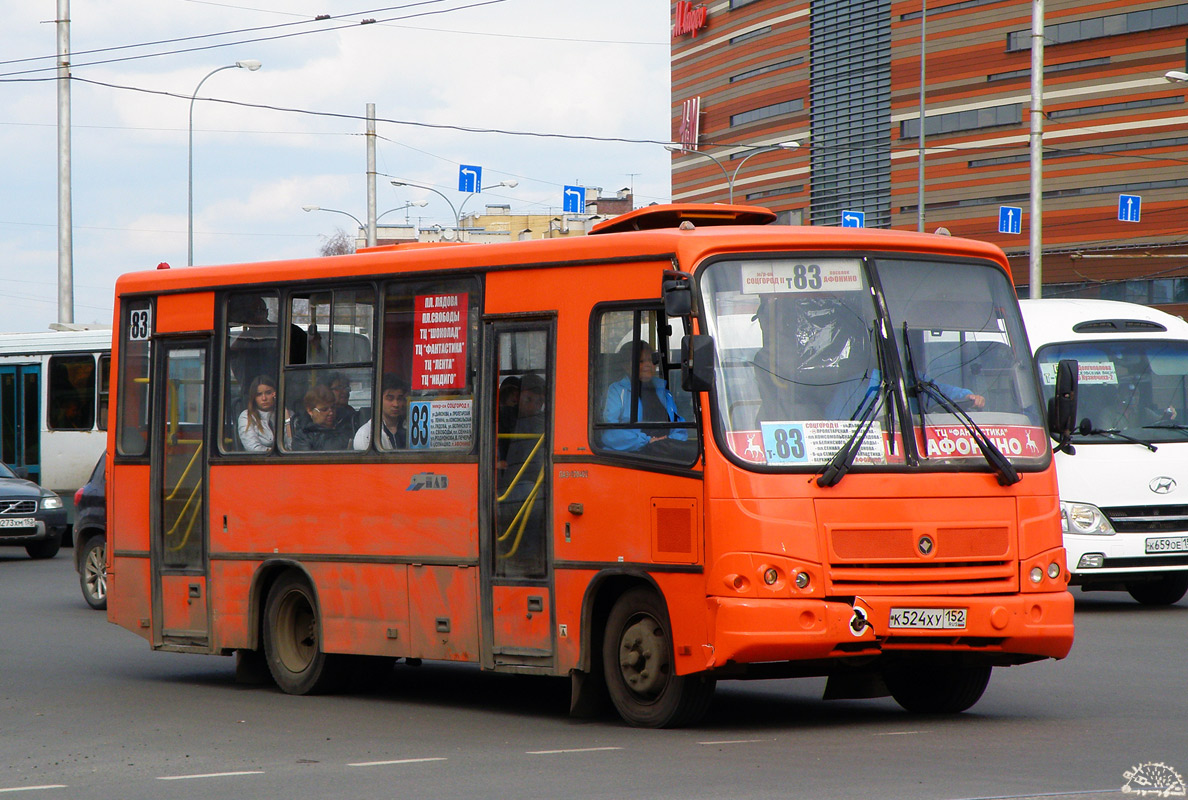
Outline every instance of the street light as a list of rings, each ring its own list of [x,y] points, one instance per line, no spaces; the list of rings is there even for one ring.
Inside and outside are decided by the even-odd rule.
[[[675,154],[686,153],[703,156],[714,162],[722,172],[726,181],[728,188],[732,189],[732,181],[725,167],[719,159],[707,152],[679,147],[665,146],[665,149]]]
[[[1171,82],[1188,82],[1188,72],[1172,70],[1165,73],[1165,79]]]
[[[799,142],[795,141],[789,141],[756,149],[742,158],[736,167],[729,184],[729,202],[733,205],[733,194],[735,182],[744,163],[753,156],[763,153],[772,152],[782,150],[793,150],[799,147]]]
[[[445,194],[437,190],[427,186],[400,181],[392,180],[391,185],[398,187],[407,187],[418,188],[430,191],[436,194],[444,199],[450,207],[455,217],[455,232],[460,226],[460,218],[453,204]]]
[[[511,179],[501,181],[491,186],[481,187],[478,191],[469,193],[458,206],[458,214],[459,224],[462,217],[462,211],[467,201],[476,194],[485,191],[501,187],[515,188],[518,184],[518,181]]]
[[[366,226],[356,217],[348,212],[335,209],[325,208],[314,205],[307,205],[302,207],[303,211],[308,212],[319,211],[342,214],[348,216],[358,224],[359,228],[365,228]]]
[[[410,201],[401,206],[390,209],[379,214],[376,218],[376,222],[385,215],[396,211],[405,210],[411,207],[424,207],[428,205],[428,201]]]
[[[262,64],[259,60],[250,59],[238,61],[231,65],[224,66],[214,69],[199,81],[192,95],[189,109],[188,164],[188,252],[187,265],[193,266],[193,119],[193,113],[194,105],[198,92],[205,81],[218,72],[229,69],[247,69],[254,72],[261,68]]]

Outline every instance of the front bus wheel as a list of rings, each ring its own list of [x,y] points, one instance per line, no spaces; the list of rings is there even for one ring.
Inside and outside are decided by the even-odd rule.
[[[887,666],[883,672],[884,681],[892,697],[908,712],[922,714],[955,714],[967,710],[978,701],[986,689],[992,670],[992,666],[965,666],[954,664],[928,664],[916,662],[905,662]]]
[[[266,604],[263,635],[265,656],[270,672],[278,687],[286,693],[301,695],[329,690],[335,676],[338,659],[323,652],[321,646],[320,620],[315,596],[307,580],[298,573],[290,572],[282,576],[270,590]]]
[[[610,696],[621,717],[631,725],[656,728],[681,726],[696,723],[708,710],[715,687],[715,680],[705,675],[675,675],[671,629],[665,604],[655,592],[645,588],[636,588],[627,592],[617,600],[607,620],[602,653],[605,679]]]

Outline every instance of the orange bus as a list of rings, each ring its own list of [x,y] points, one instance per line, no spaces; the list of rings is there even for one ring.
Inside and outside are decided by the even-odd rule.
[[[674,205],[645,208],[602,223],[587,237],[494,244],[395,245],[338,257],[130,273],[116,283],[115,414],[109,445],[108,618],[164,650],[237,656],[237,675],[266,672],[285,693],[315,693],[404,659],[473,662],[488,670],[572,677],[572,713],[591,713],[610,702],[627,723],[643,726],[687,725],[705,713],[719,678],[828,676],[826,697],[893,697],[911,712],[960,712],[978,701],[994,668],[1067,655],[1074,624],[1047,421],[1006,260],[994,245],[904,232],[771,225],[774,213],[748,206]]]

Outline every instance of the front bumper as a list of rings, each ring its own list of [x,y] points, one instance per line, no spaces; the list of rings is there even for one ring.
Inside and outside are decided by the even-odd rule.
[[[32,526],[28,526],[8,528],[0,528],[0,546],[7,545],[21,546],[38,542],[61,536],[67,526],[67,515],[65,509],[54,509],[52,510],[39,510],[34,515],[29,515],[33,522]]]
[[[1070,651],[1073,638],[1073,597],[1066,591],[1005,596],[957,596],[945,597],[887,596],[853,600],[772,599],[709,597],[708,602],[714,620],[709,668],[738,664],[811,660],[928,651],[984,656],[990,664],[1022,663],[1040,658],[1063,658]],[[889,618],[892,608],[966,608],[966,626],[960,630],[889,629]],[[865,617],[866,623],[854,623],[856,613]]]
[[[1064,541],[1067,554],[1067,563],[1073,585],[1089,585],[1102,582],[1120,582],[1129,576],[1188,571],[1188,552],[1146,553],[1146,543],[1148,539],[1176,539],[1188,537],[1188,531],[1140,533],[1136,532],[1116,533],[1112,535],[1092,535],[1064,534]],[[1100,555],[1101,567],[1086,568],[1080,566],[1083,556]]]

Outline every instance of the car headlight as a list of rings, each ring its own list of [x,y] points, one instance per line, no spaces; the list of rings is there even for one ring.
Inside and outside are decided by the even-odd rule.
[[[63,503],[60,497],[56,495],[46,495],[41,498],[40,504],[42,509],[45,510],[58,509],[63,508]]]
[[[1068,502],[1061,502],[1061,511],[1062,529],[1064,533],[1107,535],[1114,535],[1116,532],[1107,517],[1095,506],[1089,504]]]

